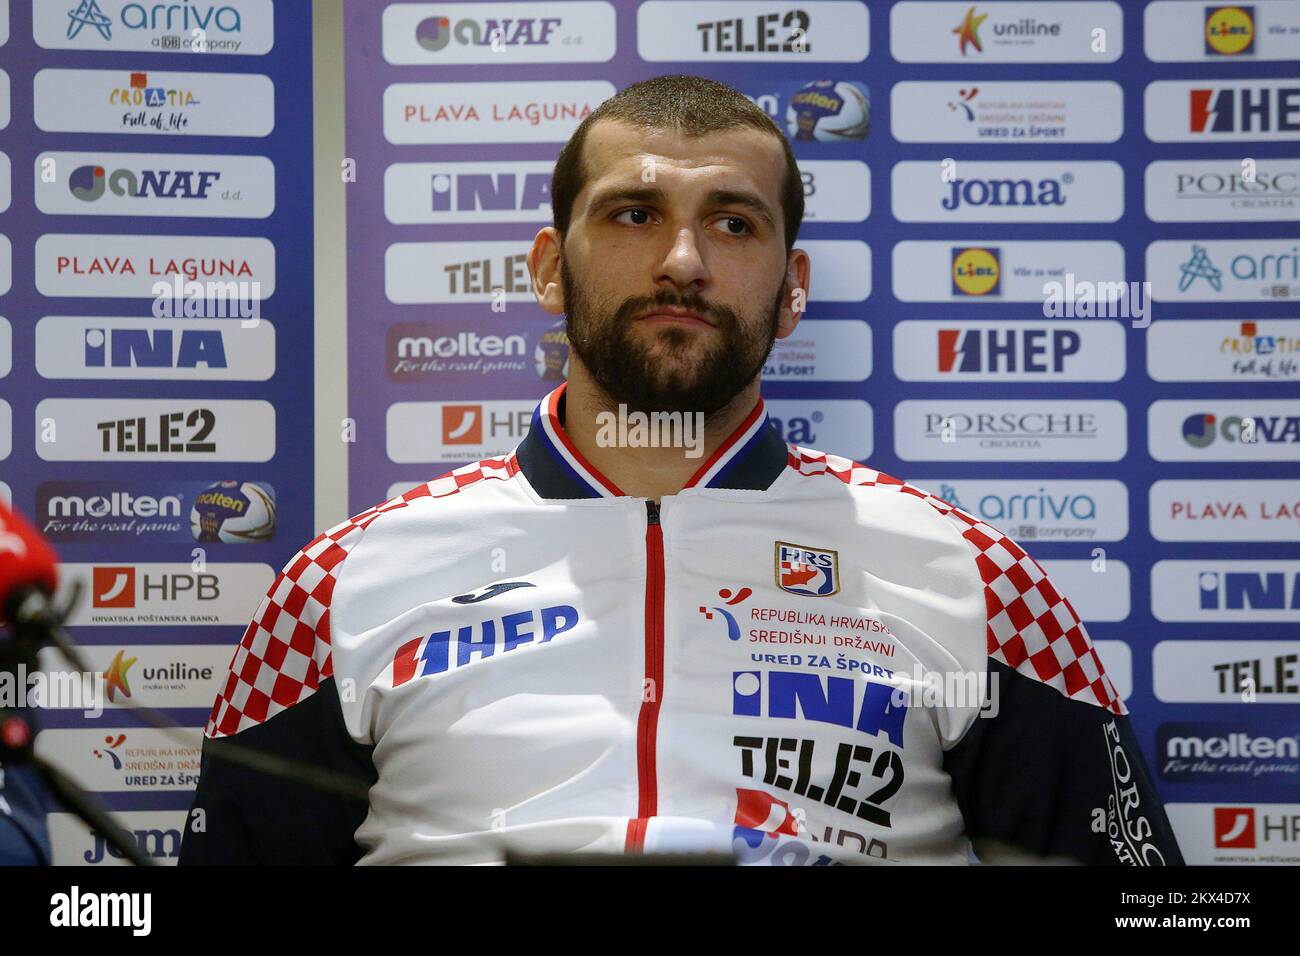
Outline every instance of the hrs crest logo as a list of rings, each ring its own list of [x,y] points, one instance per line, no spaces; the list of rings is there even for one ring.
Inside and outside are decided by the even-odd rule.
[[[825,597],[839,593],[838,555],[836,551],[818,549],[777,541],[775,545],[775,575],[778,586],[788,593],[807,596]]]

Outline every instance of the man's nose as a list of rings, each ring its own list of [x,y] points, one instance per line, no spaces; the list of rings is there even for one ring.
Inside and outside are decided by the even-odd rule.
[[[677,230],[670,248],[661,266],[663,275],[680,288],[686,288],[698,283],[702,284],[708,280],[709,274],[693,228],[683,226]]]

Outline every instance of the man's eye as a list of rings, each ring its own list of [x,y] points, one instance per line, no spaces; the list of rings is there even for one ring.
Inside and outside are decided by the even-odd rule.
[[[629,222],[622,217],[628,216],[641,217],[632,220],[629,224],[642,225],[649,221],[649,211],[642,208],[633,208],[622,211],[615,216],[616,221]]]
[[[723,223],[724,229],[729,235],[737,236],[741,236],[752,233],[752,229],[747,221],[741,217],[737,216],[727,216],[718,221]]]

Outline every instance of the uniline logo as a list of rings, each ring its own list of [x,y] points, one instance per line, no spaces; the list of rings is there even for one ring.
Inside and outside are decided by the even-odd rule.
[[[979,28],[988,17],[988,14],[975,15],[976,6],[971,6],[967,11],[963,19],[959,25],[950,31],[958,37],[960,51],[962,55],[966,55],[968,46],[973,46],[976,52],[983,52],[983,48],[979,34]]]
[[[127,678],[127,674],[131,667],[137,662],[138,658],[124,659],[124,650],[119,649],[116,653],[109,666],[102,674],[105,684],[107,699],[111,702],[116,701],[116,696],[120,693],[123,698],[131,698],[131,692]]]

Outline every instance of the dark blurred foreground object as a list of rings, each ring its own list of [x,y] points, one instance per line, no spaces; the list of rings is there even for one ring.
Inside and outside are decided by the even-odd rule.
[[[131,836],[115,823],[104,808],[54,765],[37,757],[33,750],[35,711],[18,699],[11,708],[0,707],[0,762],[6,779],[0,783],[0,863],[5,861],[8,847],[13,849],[15,863],[50,863],[50,849],[43,813],[61,803],[136,865],[153,865]],[[43,647],[55,646],[74,669],[83,675],[90,672],[62,626],[80,595],[80,587],[73,587],[66,601],[57,606],[51,597],[57,585],[57,556],[47,540],[17,513],[0,503],[0,674],[8,678],[7,685],[24,698],[27,689],[20,675],[40,672],[38,654]]]
[[[731,866],[737,865],[736,858],[730,854],[710,853],[615,854],[609,853],[524,853],[508,850],[505,860],[507,866]]]
[[[0,762],[0,866],[50,865],[52,861],[50,842],[46,826],[46,813],[52,802],[34,769],[19,763]],[[0,736],[26,734],[27,725],[23,715],[10,711],[0,711]]]

